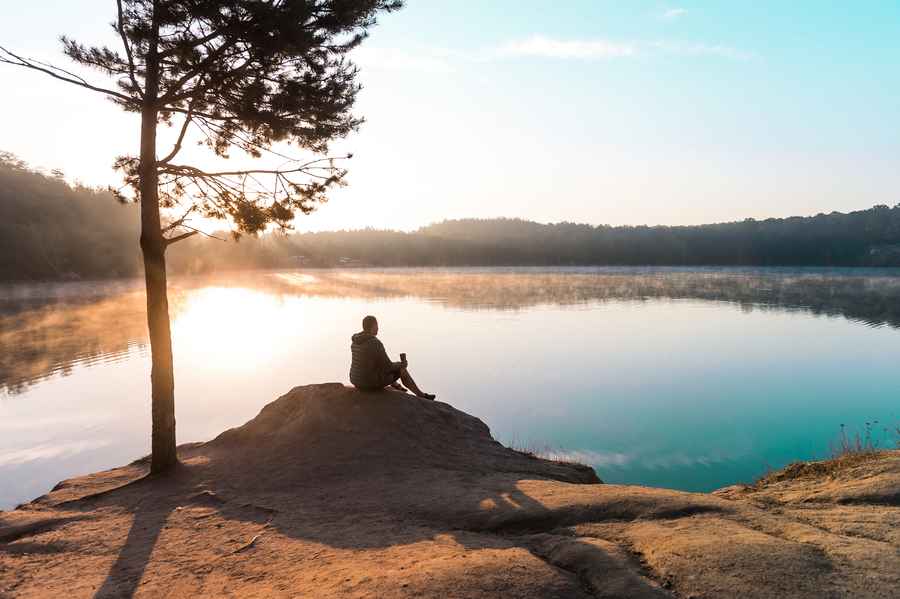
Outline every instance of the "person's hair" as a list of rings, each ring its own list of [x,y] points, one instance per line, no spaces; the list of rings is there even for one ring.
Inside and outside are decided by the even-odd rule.
[[[372,327],[376,324],[377,320],[374,316],[368,315],[363,318],[362,323],[362,329],[367,332],[371,330]]]

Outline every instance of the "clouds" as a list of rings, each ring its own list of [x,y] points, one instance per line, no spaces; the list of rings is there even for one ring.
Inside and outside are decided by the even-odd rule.
[[[648,48],[663,54],[690,57],[700,57],[707,56],[743,62],[753,60],[759,57],[757,53],[726,45],[676,41],[655,41],[648,44]]]
[[[354,53],[354,61],[364,69],[370,69],[394,71],[408,71],[437,74],[448,73],[455,70],[454,64],[449,59],[448,53],[433,49],[423,49],[416,51],[394,48],[383,48],[363,46]]]
[[[662,11],[659,16],[663,19],[668,20],[674,20],[682,17],[687,14],[688,10],[683,8],[677,7],[679,8],[669,8]]]
[[[610,452],[587,450],[553,450],[541,453],[541,458],[586,464],[593,466],[610,469],[621,468],[641,468],[656,471],[686,468],[709,467],[729,462],[740,458],[746,455],[746,451],[726,452],[712,451],[706,454],[692,455],[681,452],[669,452],[662,454],[646,452],[629,454],[618,452]]]
[[[722,44],[668,40],[640,41],[614,41],[603,38],[583,39],[567,39],[553,38],[541,35],[535,35],[522,40],[509,42],[499,47],[497,55],[503,57],[534,57],[558,59],[618,59],[638,56],[649,57],[664,55],[688,57],[709,57],[740,61],[752,60],[757,57],[756,53]]]
[[[723,44],[676,40],[616,40],[603,37],[587,38],[564,38],[535,34],[519,39],[515,39],[478,49],[468,50],[452,50],[434,47],[398,48],[363,47],[354,52],[354,60],[366,70],[402,71],[429,74],[445,74],[464,70],[474,64],[497,63],[512,60],[538,59],[559,60],[604,61],[670,56],[688,58],[710,58],[742,62],[753,60],[759,57],[755,52]]]
[[[623,453],[617,452],[604,452],[589,450],[555,450],[541,453],[541,457],[546,459],[585,464],[601,467],[626,467],[633,461],[633,457]]]
[[[616,42],[603,39],[572,40],[556,39],[540,35],[534,35],[526,39],[508,42],[497,49],[497,55],[502,56],[544,57],[565,59],[569,58],[588,59],[618,58],[632,56],[637,52],[634,44]]]
[[[110,441],[94,440],[86,440],[82,441],[74,441],[55,444],[42,444],[3,453],[0,457],[0,467],[16,466],[30,462],[56,460],[70,457],[88,451],[104,447],[110,444]]]

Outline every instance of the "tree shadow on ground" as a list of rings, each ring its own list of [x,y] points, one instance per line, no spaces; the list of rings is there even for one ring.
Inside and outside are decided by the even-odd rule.
[[[182,521],[171,523],[171,518],[193,518],[192,525],[204,526],[206,522],[227,521],[218,537],[223,541],[229,536],[229,522],[240,528],[244,545],[204,549],[205,553],[194,556],[171,556],[184,560],[196,559],[191,569],[202,574],[210,559],[244,551],[250,554],[256,539],[270,529],[286,537],[338,549],[360,551],[410,545],[446,535],[468,550],[522,548],[579,581],[582,587],[591,589],[590,569],[615,563],[605,548],[578,540],[563,528],[590,521],[651,516],[651,506],[632,505],[613,509],[575,505],[560,509],[551,509],[521,489],[522,477],[511,473],[483,476],[476,473],[437,469],[414,472],[395,472],[389,467],[360,479],[329,478],[317,484],[302,484],[302,472],[296,482],[288,484],[289,492],[227,486],[224,472],[242,468],[238,463],[217,463],[215,459],[180,466],[177,472],[163,477],[147,477],[90,498],[67,502],[67,509],[93,511],[99,508],[124,510],[132,516],[130,528],[95,598],[134,597],[151,562],[166,562],[170,549],[158,543],[168,523],[175,529],[188,526]],[[640,576],[633,576],[629,587],[634,596],[663,596],[658,585]],[[247,524],[252,524],[256,536],[248,541]],[[715,507],[693,506],[696,511],[717,511]],[[361,534],[361,521],[370,526],[369,534]],[[660,513],[659,517],[676,517],[685,513]],[[564,550],[553,549],[557,541],[565,545]]]
[[[172,508],[167,505],[143,509],[138,508],[134,512],[133,520],[127,536],[105,580],[95,595],[96,598],[129,597],[133,596],[150,561],[150,557]]]
[[[581,523],[676,518],[698,513],[727,511],[721,500],[670,492],[624,494],[586,483],[599,481],[590,468],[528,458],[495,442],[483,422],[439,402],[423,402],[398,393],[361,394],[335,383],[295,389],[265,407],[250,423],[224,433],[209,443],[180,446],[181,467],[162,477],[144,477],[148,465],[142,462],[97,477],[97,485],[76,482],[50,498],[98,490],[96,494],[56,504],[62,509],[108,519],[116,555],[95,597],[133,597],[151,569],[155,586],[165,581],[202,585],[205,574],[214,571],[242,579],[252,576],[271,577],[270,564],[256,561],[266,555],[266,544],[301,555],[328,547],[343,558],[448,538],[466,551],[523,549],[583,582],[590,567],[618,562],[622,571],[640,571],[636,564],[613,556],[610,545],[577,538],[571,528]],[[638,575],[635,589],[657,587]],[[241,560],[219,560],[241,552]],[[128,483],[106,491],[111,482]],[[284,545],[286,539],[301,543]]]

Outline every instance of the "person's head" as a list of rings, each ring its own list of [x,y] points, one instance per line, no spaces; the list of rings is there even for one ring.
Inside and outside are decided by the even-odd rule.
[[[373,335],[377,335],[378,331],[378,323],[376,318],[372,315],[368,315],[363,318],[362,323],[362,327],[363,331],[369,333]]]

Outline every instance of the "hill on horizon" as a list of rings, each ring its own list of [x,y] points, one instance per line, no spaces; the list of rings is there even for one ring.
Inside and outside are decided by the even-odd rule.
[[[661,266],[900,266],[900,203],[892,208],[884,204],[860,211],[698,225],[614,226],[565,222],[544,224],[517,218],[449,219],[409,232],[371,229],[263,235],[234,243],[196,237],[173,247],[168,256],[171,273],[200,273],[228,269],[354,266],[582,266],[586,265]],[[0,256],[0,281],[96,278],[140,275],[138,214],[134,206],[119,206],[108,192],[67,184],[56,174],[43,174],[7,154],[0,154]]]

